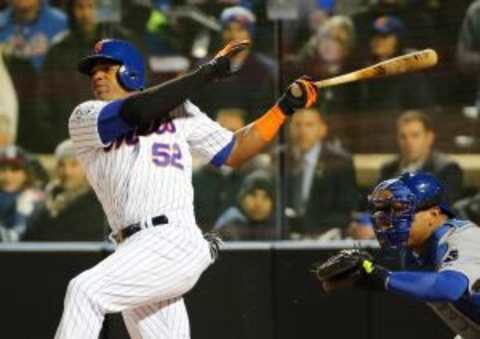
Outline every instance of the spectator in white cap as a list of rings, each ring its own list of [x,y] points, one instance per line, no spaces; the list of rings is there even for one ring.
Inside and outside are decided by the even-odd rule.
[[[59,144],[55,149],[56,167],[55,178],[50,181],[46,188],[46,200],[44,208],[26,236],[26,240],[41,241],[99,241],[104,240],[104,216],[100,204],[88,183],[83,169],[75,156],[72,141],[68,139]]]

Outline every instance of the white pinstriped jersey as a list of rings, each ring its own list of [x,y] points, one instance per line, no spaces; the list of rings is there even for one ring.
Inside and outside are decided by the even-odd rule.
[[[171,119],[163,123],[150,135],[140,136],[133,132],[108,144],[103,144],[100,137],[97,124],[99,113],[108,102],[104,101],[88,101],[79,105],[72,113],[69,123],[70,134],[75,146],[78,158],[86,171],[87,178],[95,191],[103,207],[113,231],[117,231],[123,227],[164,213],[169,219],[170,223],[182,226],[195,226],[193,207],[193,188],[191,183],[192,169],[192,151],[209,161],[232,140],[233,134],[209,118],[194,105],[188,101],[170,113]]]

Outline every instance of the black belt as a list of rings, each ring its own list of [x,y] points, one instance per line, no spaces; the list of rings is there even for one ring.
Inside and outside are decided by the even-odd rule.
[[[136,222],[138,223],[131,224],[125,227],[111,236],[114,240],[118,245],[129,237],[141,230],[149,227],[148,223],[140,222]],[[155,227],[156,226],[169,223],[167,216],[163,215],[159,215],[151,218],[151,226]]]

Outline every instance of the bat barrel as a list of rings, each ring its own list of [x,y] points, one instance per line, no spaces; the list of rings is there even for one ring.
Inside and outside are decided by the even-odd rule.
[[[409,73],[426,69],[435,66],[438,61],[438,56],[434,49],[426,49],[424,50],[414,52],[384,61],[352,72],[328,79],[318,81],[314,84],[319,88],[329,87],[351,82],[376,78],[381,78],[396,75]],[[302,94],[301,90],[297,84],[293,84],[290,90],[295,97],[300,97]]]

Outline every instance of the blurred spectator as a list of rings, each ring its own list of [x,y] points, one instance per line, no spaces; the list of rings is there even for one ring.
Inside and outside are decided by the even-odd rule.
[[[369,240],[376,239],[372,221],[369,212],[354,212],[352,220],[346,232],[346,237],[356,240]]]
[[[44,200],[44,194],[38,187],[38,181],[35,175],[35,168],[31,165],[36,161],[18,147],[14,146],[10,146],[0,150],[0,240],[4,242],[15,242],[21,240],[25,233],[37,216],[40,210]]]
[[[0,43],[5,44],[4,53],[9,57],[13,57],[31,62],[35,69],[39,71],[43,63],[46,54],[51,45],[60,40],[67,31],[67,19],[64,13],[57,9],[50,7],[46,0],[12,0],[11,7],[0,13]]]
[[[222,13],[220,19],[222,26],[222,39],[224,44],[234,40],[240,40],[247,39],[252,41],[252,47],[239,53],[234,59],[234,63],[237,67],[241,67],[237,74],[216,84],[200,92],[194,101],[198,102],[205,108],[205,112],[215,112],[222,108],[231,107],[238,107],[248,112],[247,122],[255,118],[272,104],[274,100],[274,79],[275,65],[273,60],[262,54],[255,52],[255,28],[256,19],[253,13],[249,10],[238,6],[226,8]]]
[[[150,20],[156,4],[158,2],[166,2],[168,3],[172,1],[166,0],[155,1],[135,0],[131,0],[127,1],[121,1],[121,15],[122,19],[121,21],[122,25],[130,31],[136,36],[143,38],[145,38],[148,29],[152,24]],[[148,40],[144,42],[148,45]]]
[[[17,129],[18,109],[18,102],[17,95],[12,80],[3,60],[3,56],[0,50],[0,88],[2,89],[0,92],[0,148],[14,143],[15,141]]]
[[[480,80],[480,67],[480,0],[476,0],[469,7],[465,16],[459,38],[457,48],[457,56],[460,67],[466,73],[475,73]],[[480,108],[480,84],[477,88],[476,103],[477,108]]]
[[[435,26],[432,11],[426,6],[427,1],[407,0],[379,0],[377,1],[370,1],[370,5],[364,10],[352,15],[358,39],[358,45],[360,48],[367,45],[371,37],[372,32],[370,28],[371,23],[377,18],[381,16],[394,16],[401,20],[409,30],[405,32],[404,40],[406,45],[412,48],[422,49],[428,47],[432,47],[436,38]],[[358,52],[363,53],[360,49]]]
[[[45,61],[43,74],[40,80],[40,96],[43,100],[43,104],[38,106],[34,117],[22,122],[23,130],[22,135],[28,135],[37,145],[29,147],[37,152],[52,153],[59,142],[68,138],[68,119],[75,106],[91,97],[89,79],[78,72],[76,64],[71,60],[79,60],[90,52],[97,41],[107,37],[131,40],[132,36],[126,29],[114,23],[104,24],[97,23],[96,4],[97,0],[67,0],[67,10],[70,30],[63,40],[52,47],[48,53]]]
[[[288,82],[304,74],[306,74],[317,80],[331,77],[345,73],[353,69],[351,56],[355,41],[355,34],[351,20],[345,16],[335,16],[328,19],[319,30],[315,33],[301,50],[298,55],[288,59],[286,69]],[[328,113],[332,111],[338,112],[352,109],[358,99],[358,84],[354,83],[347,85],[322,89],[319,93],[318,105],[323,112]]]
[[[431,5],[430,12],[434,14],[435,24],[435,43],[427,46],[436,49],[440,61],[431,75],[432,82],[435,87],[436,99],[438,103],[443,109],[447,110],[451,107],[457,107],[458,104],[465,105],[472,105],[477,88],[478,73],[466,66],[466,72],[459,72],[459,67],[453,67],[459,60],[458,54],[459,42],[463,44],[467,41],[462,35],[460,30],[470,31],[469,24],[465,23],[465,29],[463,29],[462,21],[472,0],[458,0],[456,1],[430,1]]]
[[[365,110],[369,112],[380,112],[387,116],[386,114],[396,114],[406,109],[419,108],[424,108],[433,104],[430,88],[425,75],[421,73],[414,73],[365,82],[361,83],[363,96],[362,101]],[[371,37],[369,44],[369,55],[365,64],[369,66],[375,63],[404,54],[412,50],[405,50],[404,41],[404,37],[406,29],[405,25],[399,18],[392,16],[381,16],[372,21],[371,26],[374,32]]]
[[[172,20],[168,13],[171,8],[171,0],[156,0],[153,4],[145,29],[145,35],[146,43],[149,53],[155,55],[167,55],[178,54],[181,50],[181,45],[180,40],[182,33],[181,31],[176,31],[177,26],[174,19]]]
[[[477,193],[472,196],[467,197],[462,199],[458,201],[452,206],[458,218],[471,220],[473,222],[478,225],[480,222],[480,193]]]
[[[13,0],[10,7],[0,14],[0,41],[7,66],[13,81],[18,96],[22,98],[19,102],[18,119],[17,144],[34,153],[45,152],[42,146],[42,138],[52,131],[51,127],[48,123],[48,117],[44,117],[40,111],[45,99],[40,96],[39,92],[41,69],[47,52],[52,45],[60,40],[67,33],[67,19],[64,13],[49,6],[46,0]],[[47,151],[52,152],[52,148]]]
[[[76,158],[72,142],[68,139],[58,145],[55,151],[56,165],[56,177],[47,185],[45,206],[27,234],[24,240],[35,241],[100,241],[105,240],[105,218],[101,206],[86,179],[84,170]]]
[[[295,20],[287,20],[283,23],[284,29],[282,44],[282,48],[288,52],[297,51],[305,44],[309,37],[316,34],[327,20],[327,19],[333,15],[336,9],[337,0],[302,0],[297,1],[298,13],[298,18]]]
[[[243,110],[236,108],[230,108],[228,109],[223,109],[219,110],[217,114],[216,121],[222,126],[227,129],[231,131],[235,131],[245,126],[246,122],[246,118],[247,112]]]
[[[358,196],[355,173],[351,156],[342,149],[326,141],[328,127],[324,119],[318,110],[309,109],[297,111],[291,120],[290,131],[291,143],[287,163],[287,176],[288,180],[287,203],[293,212],[292,229],[296,228],[308,235],[317,235],[333,227],[337,227],[345,229],[348,225],[351,213],[356,208]]]
[[[431,120],[426,114],[420,111],[407,111],[398,118],[397,123],[397,140],[399,148],[399,154],[395,159],[384,164],[381,168],[379,182],[402,174],[406,172],[422,170],[433,174],[444,184],[447,194],[447,199],[450,204],[459,199],[463,192],[463,172],[459,165],[445,155],[433,149],[435,134]]]
[[[275,199],[273,187],[271,179],[267,174],[259,171],[253,173],[246,177],[238,194],[236,204],[227,209],[218,219],[215,224],[214,230],[220,233],[223,239],[228,240],[270,240],[275,239],[274,206]]]
[[[270,159],[268,155],[264,154],[259,154],[239,169],[235,169],[225,166],[217,168],[209,164],[202,164],[193,174],[193,185],[196,192],[202,192],[194,196],[195,213],[199,226],[204,230],[209,230],[220,215],[229,207],[235,204],[237,194],[246,175],[260,168],[267,169],[270,165]],[[246,112],[237,108],[231,108],[218,111],[216,121],[222,126],[232,131],[236,131],[245,125],[245,120]]]

